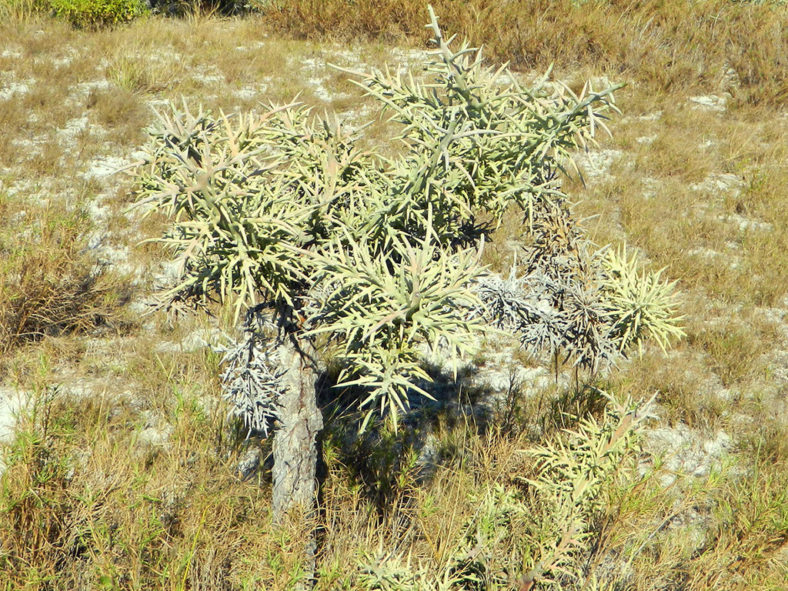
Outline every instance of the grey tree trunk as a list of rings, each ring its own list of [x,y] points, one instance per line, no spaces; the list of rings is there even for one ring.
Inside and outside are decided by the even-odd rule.
[[[273,439],[273,520],[275,525],[281,524],[291,510],[295,510],[310,522],[315,516],[317,489],[316,471],[318,458],[316,438],[323,425],[322,415],[317,405],[315,384],[316,376],[314,347],[307,339],[298,339],[293,334],[286,336],[279,352],[282,368],[288,371],[283,377],[285,387],[279,398],[280,407],[279,424]],[[313,572],[316,547],[315,536],[311,535],[307,542],[307,568]]]

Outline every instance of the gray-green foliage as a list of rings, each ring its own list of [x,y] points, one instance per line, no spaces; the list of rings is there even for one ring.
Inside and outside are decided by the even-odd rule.
[[[648,404],[636,404],[630,399],[618,400],[602,392],[608,403],[600,418],[578,418],[578,427],[556,435],[542,445],[527,451],[536,461],[531,478],[517,478],[522,486],[498,483],[481,490],[470,500],[476,510],[465,525],[463,538],[452,541],[454,548],[441,564],[418,563],[410,558],[380,551],[360,558],[358,580],[362,588],[386,591],[440,591],[444,589],[499,591],[514,589],[532,589],[538,582],[539,588],[573,590],[617,589],[623,583],[606,574],[601,583],[588,560],[595,546],[593,537],[597,521],[609,505],[609,492],[632,478],[640,450],[639,436],[650,417]]]
[[[320,244],[336,233],[332,211],[348,192],[339,185],[351,178],[356,156],[327,125],[318,126],[304,107],[292,105],[271,108],[260,115],[214,118],[200,111],[195,116],[187,110],[160,116],[160,125],[152,130],[147,162],[140,171],[140,203],[164,212],[175,219],[163,242],[173,247],[183,267],[182,280],[165,295],[166,299],[217,296],[223,301],[234,301],[236,320],[243,309],[263,301],[280,302],[295,308],[294,300],[308,285],[307,273],[312,270],[309,259],[299,249]]]
[[[676,333],[667,287],[654,278],[608,262],[583,238],[558,181],[571,150],[583,146],[603,124],[601,113],[614,108],[611,88],[597,93],[586,87],[580,97],[544,78],[531,88],[523,88],[505,68],[487,69],[477,49],[451,50],[430,10],[437,49],[428,61],[423,78],[376,71],[357,82],[401,123],[401,154],[392,158],[359,150],[356,137],[333,120],[315,117],[301,105],[272,106],[256,114],[215,117],[186,109],[161,116],[138,174],[139,202],[171,216],[172,226],[162,241],[172,248],[182,267],[181,281],[166,293],[166,301],[215,297],[234,306],[236,321],[244,310],[264,302],[277,310],[281,329],[308,339],[324,333],[341,368],[338,386],[359,388],[362,407],[398,412],[407,409],[409,392],[428,394],[423,385],[430,379],[421,364],[425,344],[455,357],[464,354],[491,320],[520,334],[523,345],[537,352],[561,353],[594,370],[651,333],[663,344]],[[523,212],[525,256],[508,281],[496,277],[478,265],[478,252],[492,226],[514,208]],[[238,359],[247,359],[252,369],[255,348],[250,345],[246,357],[228,358],[233,368],[225,388],[237,386]],[[235,409],[251,425],[261,424],[248,416],[250,405],[238,403]],[[618,279],[632,280],[630,286],[616,288]],[[643,307],[656,306],[660,313],[643,313]],[[262,333],[247,332],[259,345]],[[261,406],[275,409],[275,399]]]
[[[338,346],[335,355],[344,365],[338,380],[346,386],[361,386],[366,392],[361,408],[378,401],[382,414],[388,405],[395,419],[399,411],[407,411],[409,390],[430,397],[429,393],[419,386],[417,380],[430,381],[429,376],[421,366],[421,344],[426,344],[434,352],[439,346],[453,358],[470,352],[467,336],[483,330],[479,318],[469,318],[469,312],[478,302],[469,288],[470,283],[481,271],[474,253],[466,251],[452,252],[438,244],[427,225],[427,235],[419,242],[395,235],[388,241],[388,248],[376,257],[360,242],[348,235],[343,243],[331,245],[314,259],[320,268],[314,280],[328,287],[320,299],[320,308],[311,320],[316,327],[309,334],[327,333]],[[370,417],[368,412],[362,429]]]
[[[483,212],[498,221],[514,203],[525,211],[530,221],[546,207],[564,201],[557,176],[570,150],[586,145],[597,127],[605,127],[600,112],[613,108],[611,88],[595,93],[587,86],[579,97],[560,84],[547,84],[547,75],[531,88],[524,88],[505,66],[495,70],[485,67],[480,51],[466,46],[457,51],[450,50],[452,39],[444,40],[433,13],[431,25],[437,50],[425,66],[428,82],[389,72],[376,71],[359,82],[369,95],[379,100],[402,126],[400,138],[408,149],[404,155],[391,163],[396,172],[389,187],[387,206],[377,212],[375,224],[381,232],[410,232],[422,235],[426,228],[428,211],[432,208],[433,216],[429,225],[443,243],[468,242],[478,238],[477,216]]]
[[[468,525],[465,543],[458,549],[454,571],[456,577],[464,573],[467,581],[479,583],[477,587],[469,585],[464,588],[497,589],[530,589],[534,583],[557,589],[595,589],[600,587],[587,567],[587,558],[593,547],[592,534],[595,522],[607,506],[607,495],[618,479],[629,478],[637,458],[639,434],[649,417],[649,405],[639,405],[628,399],[620,401],[606,395],[608,404],[601,419],[583,418],[576,429],[567,431],[528,452],[537,460],[534,477],[522,480],[527,485],[526,492],[498,484],[478,498],[478,510]]]
[[[220,349],[224,354],[222,364],[225,368],[221,376],[224,396],[236,411],[250,434],[254,431],[268,435],[269,428],[277,418],[277,398],[282,386],[282,377],[285,371],[276,367],[276,361],[270,358],[272,352],[268,346],[267,331],[264,322],[265,317],[254,308],[247,313],[243,328],[246,337],[241,341],[233,343],[228,347]]]
[[[381,547],[375,552],[366,552],[359,561],[359,573],[357,577],[358,588],[368,591],[448,591],[462,588],[463,579],[454,575],[451,571],[447,570],[439,574],[434,574],[427,566],[415,564],[411,557],[404,557],[395,553],[387,552]]]
[[[639,433],[651,417],[649,404],[636,404],[630,398],[620,402],[606,394],[608,404],[601,419],[597,420],[591,416],[580,419],[578,428],[529,451],[537,460],[537,475],[526,482],[535,490],[541,508],[535,528],[531,529],[527,540],[529,547],[538,550],[528,561],[529,570],[522,575],[521,582],[533,581],[554,582],[557,589],[576,588],[587,588],[588,580],[584,581],[584,559],[589,553],[594,522],[606,505],[606,495],[618,477],[625,477],[628,469],[632,470],[639,450]]]
[[[612,323],[611,332],[621,351],[636,345],[641,351],[643,342],[649,338],[654,339],[664,351],[672,339],[681,338],[684,334],[678,323],[680,319],[676,314],[676,298],[674,290],[675,284],[661,280],[662,269],[655,273],[647,273],[641,270],[636,256],[628,257],[625,247],[616,251],[610,250],[603,262],[604,270],[602,284],[603,300]]]
[[[594,372],[612,364],[636,345],[640,352],[644,341],[653,338],[663,349],[684,334],[678,323],[675,284],[661,280],[662,271],[651,273],[642,270],[635,255],[628,256],[625,249],[594,250],[573,222],[568,209],[555,205],[534,221],[533,241],[525,250],[525,263],[512,267],[507,278],[487,274],[476,281],[475,291],[484,304],[480,313],[498,326],[517,335],[523,348],[536,355],[544,352],[565,358]]]

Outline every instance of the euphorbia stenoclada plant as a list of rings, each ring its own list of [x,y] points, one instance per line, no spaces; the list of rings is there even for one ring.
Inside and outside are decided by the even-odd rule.
[[[310,512],[315,500],[316,437],[323,425],[315,394],[316,365],[315,340],[319,335],[340,371],[336,388],[354,389],[365,412],[363,430],[376,409],[394,419],[409,408],[409,395],[424,394],[430,379],[421,362],[426,347],[454,360],[468,352],[477,335],[492,325],[519,335],[523,347],[552,359],[560,356],[595,371],[651,335],[663,346],[680,333],[673,311],[672,287],[653,274],[640,273],[625,253],[595,251],[576,225],[557,178],[572,149],[583,146],[603,124],[601,113],[614,108],[611,88],[597,93],[586,87],[579,96],[545,77],[532,88],[523,88],[505,67],[491,71],[475,49],[451,50],[429,8],[436,49],[419,78],[381,71],[360,77],[359,85],[394,116],[402,149],[395,157],[360,150],[353,135],[331,120],[317,118],[301,105],[271,106],[260,113],[227,117],[174,111],[152,130],[146,160],[137,171],[139,202],[170,215],[173,221],[163,241],[173,248],[181,265],[180,281],[166,293],[166,301],[214,297],[233,306],[236,322],[244,315],[245,338],[227,351],[222,379],[226,396],[250,429],[274,436],[273,503],[275,520],[297,505]],[[505,214],[523,213],[523,254],[507,278],[499,278],[478,264],[482,244]]]

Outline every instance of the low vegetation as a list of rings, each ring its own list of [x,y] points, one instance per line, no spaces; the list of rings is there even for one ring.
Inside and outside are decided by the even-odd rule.
[[[65,19],[77,27],[91,29],[107,26],[114,26],[148,14],[147,4],[141,0],[49,0],[49,4],[54,14]]]
[[[502,3],[489,0],[437,0],[434,5],[447,29],[484,46],[486,55],[496,63],[508,62],[515,70],[540,70],[553,65],[561,76],[586,67],[651,85],[657,91],[708,91],[717,87],[724,78],[737,80],[730,89],[735,100],[758,104],[780,104],[788,100],[788,39],[788,11],[783,0],[747,1],[723,0],[670,0],[660,3],[619,0],[515,0]],[[148,14],[148,7],[165,14],[222,15],[245,13],[260,14],[260,25],[267,31],[305,39],[335,41],[382,40],[390,43],[422,45],[430,38],[423,25],[424,4],[419,0],[224,0],[186,0],[182,2],[141,2],[137,0],[2,0],[0,13],[13,18],[30,18],[47,11],[64,17],[77,26],[92,28],[115,25]]]
[[[114,272],[103,267],[87,250],[87,237],[90,221],[84,209],[78,205],[69,211],[59,204],[38,205],[25,202],[24,198],[0,194],[0,310],[0,353],[7,353],[13,347],[50,336],[89,331],[109,324],[123,297]]]
[[[207,301],[208,315],[165,314],[147,294],[177,284],[178,270],[167,264],[172,252],[143,238],[161,236],[170,224],[160,212],[139,218],[129,178],[108,173],[141,160],[148,129],[170,102],[208,113],[265,113],[259,102],[287,104],[296,96],[316,114],[335,112],[350,132],[370,121],[356,148],[394,159],[403,153],[389,140],[396,126],[373,117],[373,98],[360,96],[334,64],[357,73],[376,67],[423,76],[426,9],[409,3],[267,2],[240,19],[195,11],[185,20],[151,16],[109,29],[76,29],[33,4],[3,1],[0,56],[0,251],[0,348],[0,589],[289,589],[308,583],[313,564],[315,589],[417,590],[428,589],[782,589],[788,573],[788,426],[786,420],[788,241],[788,120],[785,116],[785,7],[776,2],[667,2],[662,3],[554,2],[515,12],[514,3],[437,3],[442,27],[483,43],[491,66],[509,58],[528,89],[553,61],[547,85],[563,79],[577,95],[589,78],[595,90],[625,82],[615,94],[620,113],[606,121],[613,136],[597,135],[599,145],[571,151],[580,174],[569,165],[560,185],[589,245],[611,244],[609,270],[626,273],[635,254],[639,268],[675,282],[685,336],[666,352],[648,340],[613,372],[591,376],[559,358],[545,359],[501,337],[487,339],[457,375],[427,365],[434,401],[415,405],[400,417],[399,429],[375,420],[359,435],[360,413],[348,395],[319,397],[324,423],[318,511],[312,524],[294,519],[272,528],[271,443],[230,415],[222,396],[223,352],[211,347],[235,331],[234,307]],[[505,280],[513,264],[525,264],[523,217],[507,210],[485,240],[482,262]],[[512,54],[494,43],[514,37],[531,18],[540,23]],[[344,365],[329,362],[322,388],[336,381]],[[313,563],[303,551],[315,524],[317,545]]]

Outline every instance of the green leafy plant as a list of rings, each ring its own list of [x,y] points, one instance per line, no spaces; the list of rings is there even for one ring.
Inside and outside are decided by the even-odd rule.
[[[149,12],[145,0],[49,0],[52,10],[59,16],[66,19],[78,28],[96,29],[106,26],[111,26],[130,21]]]
[[[635,316],[635,299],[620,297],[610,304],[608,283],[615,280],[575,222],[559,179],[571,150],[585,146],[603,125],[603,112],[614,110],[611,88],[595,93],[588,85],[579,96],[543,77],[533,88],[523,88],[505,67],[495,70],[484,67],[480,51],[466,47],[453,51],[430,7],[431,27],[437,49],[426,65],[425,80],[375,70],[357,83],[400,123],[402,151],[393,158],[360,150],[356,136],[331,119],[320,119],[298,104],[268,107],[262,113],[231,117],[185,111],[161,116],[138,176],[139,203],[174,220],[162,241],[173,249],[182,270],[180,281],[164,294],[165,304],[213,299],[232,304],[236,321],[246,311],[245,340],[226,349],[225,393],[249,427],[274,426],[274,518],[295,506],[311,507],[315,492],[316,436],[323,422],[316,404],[315,381],[319,374],[315,344],[320,340],[339,369],[337,388],[357,395],[367,428],[375,408],[393,420],[408,409],[413,395],[429,395],[429,375],[422,366],[426,351],[438,352],[450,363],[470,352],[491,323],[519,333],[524,346],[544,355],[563,351],[577,363],[595,371],[649,333],[653,315],[639,314],[637,330],[621,328]],[[525,258],[505,281],[479,265],[480,250],[504,215],[519,210],[523,217]],[[648,303],[668,310],[656,296]],[[636,286],[645,276],[634,274]]]

